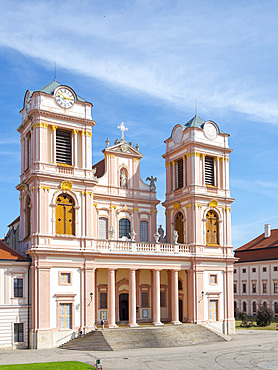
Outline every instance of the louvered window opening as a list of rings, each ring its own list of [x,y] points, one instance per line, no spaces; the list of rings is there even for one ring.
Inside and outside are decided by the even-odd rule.
[[[56,234],[61,234],[74,235],[75,233],[75,217],[74,202],[72,198],[67,194],[62,194],[56,198]]]
[[[140,221],[140,241],[144,242],[148,242],[148,222],[146,221]]]
[[[205,157],[205,184],[210,185],[215,185],[214,180],[214,158],[212,157]]]
[[[177,187],[178,189],[183,187],[183,160],[179,160],[177,163]]]
[[[99,238],[102,239],[108,239],[108,222],[107,218],[105,218],[101,217],[100,219],[99,217]]]
[[[56,130],[56,162],[59,163],[71,165],[72,163],[72,156],[71,137],[71,133],[69,132]]]

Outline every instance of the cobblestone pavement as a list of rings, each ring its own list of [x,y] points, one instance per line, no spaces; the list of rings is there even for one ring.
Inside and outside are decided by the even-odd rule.
[[[241,330],[235,335],[231,341],[196,345],[184,347],[149,349],[126,350],[110,352],[75,351],[58,349],[38,350],[0,350],[0,365],[7,364],[14,364],[44,362],[65,361],[71,360],[84,362],[90,364],[94,364],[96,359],[100,359],[104,369],[181,369],[278,369],[278,331],[263,331]]]

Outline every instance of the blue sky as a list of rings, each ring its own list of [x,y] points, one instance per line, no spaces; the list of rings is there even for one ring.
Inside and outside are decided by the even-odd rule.
[[[263,232],[263,224],[270,223],[274,229],[278,227],[278,177],[277,173],[278,103],[277,73],[278,69],[278,29],[277,25],[278,1],[213,1],[176,1],[172,0],[156,1],[73,1],[27,1],[21,2],[0,0],[1,9],[0,18],[0,187],[0,238],[7,230],[7,226],[19,213],[18,191],[14,188],[19,183],[20,163],[19,135],[16,130],[21,120],[20,112],[26,90],[38,90],[53,80],[55,60],[57,64],[57,80],[72,87],[76,93],[93,103],[93,117],[97,123],[94,128],[93,157],[94,163],[101,159],[106,137],[113,141],[121,135],[117,127],[123,120],[128,128],[125,140],[140,144],[140,150],[144,155],[141,165],[142,178],[152,175],[157,177],[158,198],[163,202],[165,191],[165,172],[164,161],[161,156],[165,150],[164,140],[169,137],[174,124],[186,122],[195,115],[195,100],[197,100],[197,113],[202,119],[215,121],[222,130],[230,134],[230,145],[234,151],[230,157],[230,175],[231,195],[236,199],[232,207],[232,222],[233,244],[236,248]],[[160,205],[158,223],[164,224],[164,210]]]

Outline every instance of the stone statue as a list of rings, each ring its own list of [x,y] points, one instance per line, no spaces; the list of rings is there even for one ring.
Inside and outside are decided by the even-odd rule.
[[[127,188],[127,178],[125,170],[122,170],[120,176],[120,183],[122,188]]]
[[[96,171],[98,170],[95,168],[92,169],[93,180],[97,180]]]
[[[151,177],[147,177],[146,180],[146,181],[150,181],[149,187],[151,192],[154,192],[156,189],[155,183],[157,180],[157,178],[152,176]]]
[[[158,229],[158,232],[160,235],[159,241],[162,242],[164,241],[164,231],[162,227],[162,225],[160,225]]]

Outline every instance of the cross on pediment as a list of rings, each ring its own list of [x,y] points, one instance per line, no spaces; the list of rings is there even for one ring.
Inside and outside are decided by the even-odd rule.
[[[121,125],[120,125],[116,127],[122,131],[122,134],[121,139],[124,140],[124,132],[128,130],[127,126],[126,128],[125,125],[122,121]]]

